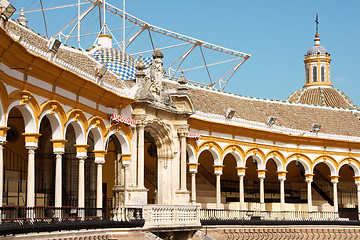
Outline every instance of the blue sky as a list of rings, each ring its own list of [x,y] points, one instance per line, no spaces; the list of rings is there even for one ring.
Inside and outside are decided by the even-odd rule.
[[[209,0],[184,0],[180,1],[160,0],[127,0],[126,5],[126,11],[151,24],[225,47],[251,54],[252,56],[241,68],[225,89],[226,91],[248,96],[285,100],[289,95],[303,86],[304,82],[304,69],[303,58],[308,49],[312,47],[314,43],[315,26],[314,19],[317,11],[319,14],[319,30],[321,43],[331,55],[331,80],[334,86],[344,92],[360,107],[360,100],[358,93],[360,89],[360,58],[360,13],[360,1],[307,0],[255,1],[225,0],[221,1]],[[122,7],[122,0],[109,0],[112,4]],[[12,0],[13,4],[21,4],[22,0]],[[38,1],[26,1],[25,6]]]

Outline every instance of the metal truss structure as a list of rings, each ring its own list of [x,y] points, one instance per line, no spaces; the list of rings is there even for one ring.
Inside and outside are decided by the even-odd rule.
[[[52,36],[58,38],[62,43],[84,49],[89,49],[97,43],[97,39],[100,34],[108,34],[112,36],[113,40],[113,48],[116,48],[136,58],[140,55],[144,57],[149,57],[156,48],[164,53],[164,64],[166,71],[166,75],[171,79],[176,79],[180,77],[181,72],[183,72],[188,81],[203,86],[217,89],[222,91],[238,71],[240,67],[250,56],[249,54],[229,49],[155,26],[125,12],[125,0],[121,9],[109,3],[112,0],[71,0],[61,1],[61,3],[69,3],[61,6],[55,5],[52,3],[48,6],[40,0],[40,4],[35,3],[23,11],[29,19],[28,15],[38,13],[42,19],[37,19],[37,22],[44,22],[45,33],[47,37]],[[22,6],[20,6],[15,2],[17,10]],[[32,28],[31,23],[31,19],[28,25]],[[50,22],[57,22],[51,26]],[[61,20],[57,17],[61,14]],[[58,5],[60,1],[55,1]]]

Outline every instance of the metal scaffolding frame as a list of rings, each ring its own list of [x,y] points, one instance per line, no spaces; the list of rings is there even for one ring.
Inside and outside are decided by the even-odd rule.
[[[233,50],[213,44],[181,34],[150,24],[126,12],[125,11],[125,0],[121,9],[108,3],[104,0],[73,0],[77,3],[60,6],[46,7],[41,6],[41,9],[33,9],[22,11],[25,13],[41,12],[44,17],[44,23],[46,27],[45,15],[44,11],[73,7],[77,7],[77,17],[71,20],[52,35],[67,44],[69,40],[76,38],[78,43],[78,47],[81,48],[86,45],[81,43],[81,39],[86,38],[90,44],[89,36],[96,36],[93,46],[97,41],[98,36],[105,33],[111,35],[115,42],[114,47],[132,56],[136,57],[141,54],[152,53],[155,49],[169,51],[172,49],[179,49],[173,56],[166,55],[164,62],[169,78],[176,79],[180,77],[180,72],[184,72],[188,77],[189,82],[220,90],[224,90],[227,84],[241,66],[251,55],[239,51]],[[82,21],[86,21],[86,16],[99,9],[99,20],[101,28],[98,32],[93,31],[90,33],[85,31],[82,26]],[[109,14],[122,19],[122,27],[111,28],[106,22]],[[135,48],[130,50],[133,44],[140,38],[147,43],[144,49]],[[203,71],[201,78],[192,79],[191,71]],[[125,31],[128,29],[137,31],[126,38]],[[87,5],[85,10],[81,11],[80,6]],[[219,68],[213,69],[221,64],[221,74]],[[121,42],[115,38],[120,35]],[[201,64],[197,64],[200,60],[196,61],[193,59],[200,59]],[[121,35],[114,32],[121,32]],[[161,38],[161,43],[157,41]]]

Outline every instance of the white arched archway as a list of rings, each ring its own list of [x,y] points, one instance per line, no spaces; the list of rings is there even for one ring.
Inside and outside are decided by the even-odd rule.
[[[48,119],[50,123],[52,132],[52,139],[63,139],[63,127],[60,118],[56,112],[55,113],[51,113],[50,110],[46,110],[40,115],[38,124],[38,130],[40,130],[40,125],[42,121],[42,119],[46,116]]]
[[[216,149],[215,148],[211,148],[208,146],[206,146],[200,150],[198,154],[197,160],[198,163],[199,159],[198,159],[200,156],[202,152],[206,151],[206,150],[210,152],[213,157],[214,161],[214,165],[222,165],[222,161],[221,160],[220,155]]]
[[[107,146],[109,142],[111,136],[114,135],[118,140],[121,146],[121,150],[123,154],[130,154],[130,145],[128,140],[124,132],[120,131],[112,130],[114,131],[109,132],[106,137],[105,140],[106,147],[105,145],[104,148],[105,149],[107,149]]]
[[[354,176],[360,176],[360,170],[357,164],[356,164],[352,161],[348,162],[350,161],[345,161],[341,163],[338,168],[336,174],[338,176],[340,176],[340,171],[341,167],[345,166],[343,165],[347,165],[351,166],[351,167],[354,171]]]
[[[252,154],[249,154],[244,162],[244,166],[246,165],[246,161],[247,161],[249,157],[251,157],[256,161],[257,165],[257,169],[260,170],[265,170],[265,168],[262,158],[257,155],[250,153]]]
[[[274,160],[275,163],[277,168],[277,171],[285,171],[283,163],[278,157],[268,157],[265,162],[265,167],[267,163],[270,159]]]
[[[187,145],[186,149],[188,156],[189,159],[188,160],[189,163],[198,163],[198,160],[196,156],[195,152],[193,148],[193,146],[189,145]]]
[[[332,176],[337,176],[337,172],[336,168],[332,162],[328,160],[323,160],[325,159],[321,160],[320,160],[315,163],[312,168],[312,171],[313,173],[316,166],[317,165],[321,163],[325,163],[329,168],[331,177]]]
[[[305,172],[305,174],[312,174],[312,170],[310,166],[307,161],[302,158],[299,158],[299,159],[295,157],[292,158],[291,158],[287,161],[285,165],[284,170],[286,170],[288,165],[292,162],[294,161],[298,161],[304,168]]]
[[[70,124],[74,128],[75,134],[76,144],[79,145],[85,145],[86,143],[85,130],[83,126],[79,121],[75,121],[75,119],[73,118],[69,120],[65,125],[63,138],[65,139],[66,135],[66,132]]]
[[[94,139],[94,150],[100,151],[98,150],[104,150],[104,146],[103,142],[102,133],[99,127],[95,127],[95,125],[91,125],[87,130],[86,139],[89,137],[90,131],[93,135]]]
[[[25,133],[37,133],[37,131],[36,118],[33,109],[27,104],[23,105],[22,106],[20,101],[16,101],[12,103],[11,103],[8,109],[7,108],[6,120],[6,124],[4,125],[7,125],[8,121],[8,117],[11,110],[15,107],[20,111],[24,119],[25,131]]]
[[[230,154],[235,158],[237,165],[237,167],[244,167],[244,163],[240,155],[237,151],[229,150],[227,150],[223,155],[222,164],[224,161],[225,157],[229,154]]]

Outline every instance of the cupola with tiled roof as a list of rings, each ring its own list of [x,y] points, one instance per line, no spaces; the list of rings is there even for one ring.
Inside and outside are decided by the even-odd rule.
[[[318,16],[316,16],[316,32],[314,42],[315,42],[314,46],[310,48],[305,56],[304,62],[305,64],[305,85],[302,89],[293,93],[287,100],[287,102],[301,103],[306,104],[344,108],[358,108],[344,93],[333,87],[330,77],[330,64],[331,60],[330,55],[326,49],[326,48],[320,45],[320,36],[318,32]]]

